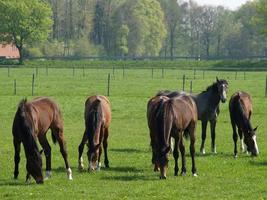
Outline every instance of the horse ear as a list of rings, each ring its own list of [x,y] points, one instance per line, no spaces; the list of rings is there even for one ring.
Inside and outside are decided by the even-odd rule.
[[[219,82],[219,80],[217,76],[216,77],[216,81]]]
[[[258,126],[255,126],[257,127],[252,130],[255,132],[257,130]]]

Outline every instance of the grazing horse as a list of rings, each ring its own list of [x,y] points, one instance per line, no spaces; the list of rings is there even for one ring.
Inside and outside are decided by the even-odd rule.
[[[155,144],[156,146],[156,139],[158,138],[154,137],[157,135],[157,131],[159,130],[157,120],[156,122],[157,116],[156,117],[158,110],[162,104],[164,102],[168,100],[169,98],[165,96],[162,96],[158,95],[154,97],[153,97],[148,101],[147,108],[147,117],[148,125],[150,133],[150,144],[152,148],[152,164],[154,164],[154,171],[159,171],[159,165],[156,161],[155,156],[156,152],[154,150],[156,149]]]
[[[14,118],[12,131],[13,135],[13,142],[15,150],[15,154],[14,158],[15,162],[14,178],[17,179],[19,173],[20,151],[20,145],[22,141],[24,148],[27,161],[26,164],[27,174],[26,181],[30,180],[30,175],[35,179],[36,183],[43,183],[42,166],[42,161],[41,156],[36,143],[35,140],[37,137],[44,151],[46,158],[46,178],[49,178],[51,175],[51,148],[47,140],[46,135],[48,129],[51,129],[53,142],[55,143],[58,141],[60,148],[61,153],[64,159],[67,171],[68,179],[72,180],[72,172],[68,164],[66,148],[65,142],[63,134],[63,123],[59,108],[55,102],[49,98],[45,97],[40,97],[28,102],[26,99],[21,100]]]
[[[89,165],[89,170],[96,170],[96,169],[100,170],[101,162],[100,164],[100,159],[102,151],[101,143],[103,142],[104,154],[105,158],[104,163],[105,163],[105,167],[109,168],[109,162],[108,158],[107,153],[108,142],[107,142],[109,134],[109,127],[111,120],[111,109],[109,100],[104,96],[98,95],[96,96],[92,96],[87,99],[85,103],[85,112],[84,116],[85,122],[85,129],[82,140],[80,144],[78,149],[79,153],[78,162],[78,167],[81,171],[84,168],[82,156],[83,150],[86,143],[88,140],[88,146],[89,148],[87,153]]]
[[[179,157],[178,148],[179,148],[181,153],[182,159],[182,169],[181,174],[184,175],[186,174],[185,149],[183,141],[183,136],[190,136],[190,153],[192,160],[192,172],[194,176],[197,176],[194,157],[195,155],[195,132],[197,121],[197,108],[194,102],[190,96],[182,95],[174,98],[171,98],[165,101],[161,101],[161,105],[160,105],[156,115],[156,120],[153,120],[156,122],[159,129],[154,136],[156,138],[155,143],[153,151],[155,154],[156,163],[158,163],[160,168],[160,179],[166,179],[167,168],[168,164],[168,154],[171,148],[171,137],[173,137],[175,141],[174,149],[173,154],[175,161],[174,175],[177,176],[178,174],[178,155]]]
[[[247,147],[247,151],[250,152],[252,156],[256,156],[260,153],[259,152],[256,140],[256,135],[255,133],[257,129],[257,127],[253,129],[250,120],[252,112],[252,101],[250,96],[248,93],[241,91],[237,91],[239,92],[234,93],[231,98],[229,104],[230,117],[233,131],[234,149],[234,156],[237,157],[237,142],[238,136],[236,131],[236,127],[238,128],[238,132],[240,139],[241,147],[241,151],[245,152],[244,151],[244,146],[243,141]],[[243,138],[244,135],[244,140]]]
[[[211,85],[204,91],[196,95],[189,95],[192,97],[196,104],[198,113],[198,120],[202,120],[202,141],[200,149],[201,154],[205,154],[205,148],[204,148],[206,137],[206,130],[208,121],[210,122],[211,136],[212,141],[211,144],[212,152],[216,154],[215,135],[215,130],[216,126],[217,118],[219,114],[219,105],[220,101],[225,104],[227,96],[228,82],[223,79],[219,80],[216,76],[216,82]],[[183,93],[175,92],[171,92],[167,90],[165,91],[161,91],[156,94],[156,96],[162,96],[162,95],[166,96],[170,98],[181,95]]]

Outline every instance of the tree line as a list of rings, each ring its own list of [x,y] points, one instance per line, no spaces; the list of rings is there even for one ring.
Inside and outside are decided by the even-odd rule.
[[[22,0],[18,2],[14,0],[0,0],[0,41],[5,42],[13,42],[21,51],[24,56],[40,57],[45,56],[76,56],[80,57],[95,56],[141,57],[159,56],[172,59],[178,56],[185,56],[207,58],[221,58],[226,57],[239,58],[253,56],[266,56],[267,52],[267,23],[265,19],[267,15],[267,0],[256,0],[248,2],[235,11],[230,10],[222,6],[201,6],[192,0],[93,0]]]

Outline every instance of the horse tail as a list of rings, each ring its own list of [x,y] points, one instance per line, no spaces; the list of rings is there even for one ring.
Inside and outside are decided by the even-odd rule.
[[[86,123],[87,133],[88,138],[93,138],[94,135],[97,128],[99,128],[101,121],[102,117],[101,106],[101,101],[98,97],[92,104],[90,107],[89,112],[88,114]]]
[[[54,134],[53,135],[53,131],[51,135],[53,143],[56,144],[57,142],[57,140]]]
[[[171,149],[169,139],[170,141],[170,133],[172,126],[172,116],[171,110],[172,110],[171,104],[172,104],[170,100],[165,102],[164,103],[162,99],[160,102],[160,104],[157,112],[156,119],[157,117],[158,131],[157,137],[158,143],[159,162],[163,165],[167,163],[168,161],[166,156],[165,156],[170,150]]]
[[[238,96],[237,101],[237,108],[238,110],[241,115],[241,117],[243,121],[245,124],[246,127],[247,125],[247,128],[252,129],[252,127],[250,121],[246,115],[244,108],[242,105],[243,105],[243,101],[242,103],[240,96],[240,93],[238,93],[237,98]]]

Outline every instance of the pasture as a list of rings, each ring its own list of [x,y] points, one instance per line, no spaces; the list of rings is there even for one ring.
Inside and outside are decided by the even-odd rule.
[[[195,78],[192,70],[167,69],[162,73],[162,69],[153,69],[153,76],[151,69],[138,69],[128,68],[124,70],[115,68],[99,69],[87,68],[83,69],[61,68],[49,68],[47,73],[46,68],[24,68],[17,68],[0,68],[0,187],[0,199],[114,199],[267,199],[267,107],[267,98],[265,98],[265,84],[266,72],[246,72],[245,77],[243,72],[238,72],[236,77],[235,72],[217,71],[206,71],[203,78],[203,71],[196,71]],[[146,106],[148,99],[161,89],[182,90],[182,78],[184,74],[187,76],[185,90],[189,92],[190,80],[193,80],[193,93],[199,93],[214,81],[216,76],[227,79],[229,83],[228,99],[236,90],[244,90],[251,94],[254,105],[252,117],[252,126],[259,125],[257,139],[260,155],[254,159],[247,155],[239,153],[236,160],[233,155],[233,142],[228,107],[228,101],[220,106],[221,110],[216,129],[216,135],[217,155],[210,154],[210,131],[208,126],[206,145],[206,155],[200,155],[199,151],[201,140],[201,124],[198,122],[196,148],[196,165],[199,176],[193,178],[190,172],[191,166],[191,160],[189,156],[189,141],[186,142],[187,168],[187,176],[173,177],[173,170],[174,164],[172,154],[170,158],[167,180],[159,180],[159,173],[153,172],[153,167],[151,163],[151,153],[148,128],[146,118]],[[53,146],[50,133],[47,134],[52,150],[52,178],[48,180],[42,185],[37,185],[33,180],[30,185],[25,184],[26,171],[24,150],[21,151],[20,173],[18,181],[13,180],[13,158],[14,154],[11,131],[13,119],[19,101],[25,97],[32,100],[32,77],[35,73],[34,96],[51,96],[59,103],[64,119],[64,130],[71,167],[73,171],[73,181],[68,181],[65,173],[64,162],[59,150],[59,144]],[[110,165],[109,170],[102,167],[100,172],[79,172],[77,168],[78,164],[78,147],[84,131],[84,103],[87,97],[96,94],[107,95],[107,83],[108,73],[111,73],[110,86],[110,99],[112,110],[112,120],[111,124],[108,150]],[[86,147],[83,156],[87,168]],[[16,78],[16,95],[14,95],[14,82]],[[45,159],[43,154],[43,170]],[[179,168],[182,162],[179,158]],[[102,154],[102,166],[104,166]]]

